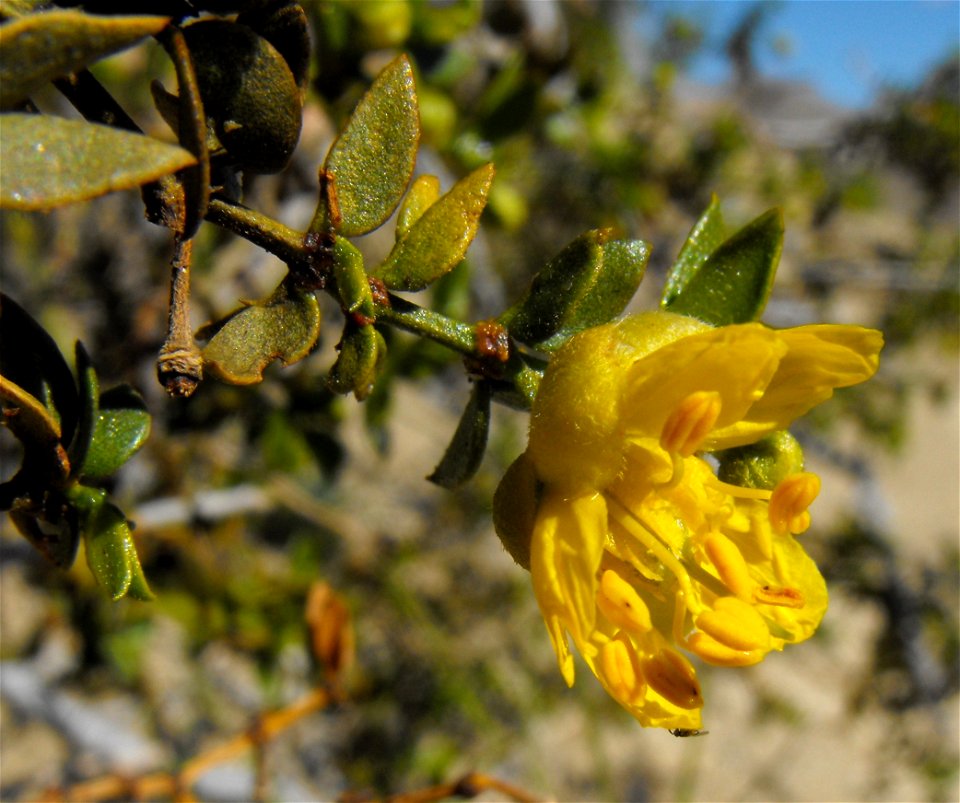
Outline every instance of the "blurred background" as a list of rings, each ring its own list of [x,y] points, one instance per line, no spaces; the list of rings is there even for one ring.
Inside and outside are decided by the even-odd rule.
[[[168,400],[154,378],[154,358],[164,335],[170,243],[166,232],[145,222],[138,193],[120,193],[45,215],[2,214],[1,286],[48,328],[66,353],[82,337],[106,385],[126,380],[141,390],[154,417],[153,435],[111,489],[130,518],[156,602],[109,602],[81,561],[67,574],[48,566],[5,519],[0,523],[0,799],[29,801],[105,773],[134,777],[175,767],[306,693],[320,681],[304,607],[311,587],[326,582],[352,611],[356,651],[343,702],[304,719],[269,742],[260,771],[246,756],[218,765],[193,788],[203,800],[319,800],[410,791],[476,770],[510,781],[536,797],[569,800],[958,800],[958,784],[958,314],[960,114],[960,6],[955,2],[734,3],[500,0],[312,2],[305,3],[313,29],[314,63],[300,147],[285,174],[246,179],[245,203],[302,231],[316,204],[316,171],[336,131],[379,69],[399,51],[410,53],[417,73],[423,132],[418,171],[439,174],[444,190],[469,170],[492,159],[498,168],[490,202],[467,260],[423,302],[469,321],[495,315],[515,299],[546,260],[585,229],[606,227],[653,244],[653,256],[635,308],[655,306],[666,270],[713,193],[734,226],[780,205],[788,234],[766,322],[777,327],[818,321],[878,326],[888,341],[878,376],[816,410],[795,430],[825,487],[804,542],[829,580],[832,605],[817,637],[746,670],[702,669],[707,735],[689,740],[642,728],[605,695],[581,662],[573,690],[561,680],[526,574],[504,554],[489,522],[493,488],[525,442],[525,416],[497,408],[487,457],[476,480],[453,494],[425,482],[446,447],[469,391],[461,362],[437,348],[391,332],[385,376],[366,404],[331,395],[324,385],[340,326],[326,328],[317,354],[249,389],[205,383],[190,401]],[[244,241],[206,224],[197,238],[193,310],[198,325],[272,289],[285,267]],[[94,72],[149,133],[170,137],[149,99],[148,80],[175,81],[162,50],[151,43],[97,65]],[[370,260],[384,256],[392,243],[391,223],[359,241]],[[12,440],[3,432],[3,479],[17,468]]]

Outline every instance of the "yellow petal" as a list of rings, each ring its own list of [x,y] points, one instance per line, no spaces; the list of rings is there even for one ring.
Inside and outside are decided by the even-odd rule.
[[[773,331],[759,324],[744,324],[713,329],[694,334],[667,345],[636,362],[630,370],[630,380],[623,412],[628,435],[659,438],[668,418],[690,394],[697,392],[716,392],[723,402],[715,427],[725,428],[740,420],[761,396],[774,375],[787,347]]]
[[[704,445],[705,449],[723,449],[750,443],[771,432],[786,428],[794,420],[832,396],[834,389],[857,384],[870,378],[877,370],[883,338],[879,331],[853,326],[829,325],[812,325],[779,331],[775,333],[787,350],[763,395],[748,411],[741,422],[717,429]]]

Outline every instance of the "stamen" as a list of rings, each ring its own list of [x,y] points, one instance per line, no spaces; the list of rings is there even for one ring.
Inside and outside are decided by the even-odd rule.
[[[756,587],[753,592],[753,600],[758,603],[797,609],[804,607],[805,601],[800,590],[788,587],[778,587],[766,585],[761,587]]]
[[[771,525],[775,531],[782,534],[789,533],[799,534],[809,528],[811,519],[808,509],[819,493],[821,484],[818,475],[807,472],[801,472],[787,477],[776,486],[770,498],[769,515]]]
[[[763,650],[737,650],[718,641],[706,633],[696,632],[688,639],[687,644],[689,649],[708,663],[721,666],[747,666],[760,662],[767,653]]]
[[[704,611],[695,619],[696,627],[721,644],[736,651],[770,651],[770,635],[768,626],[761,615],[752,606],[736,597],[729,596],[717,599],[711,608]]]
[[[646,659],[642,664],[642,673],[651,688],[671,703],[683,709],[692,709],[702,706],[702,699],[699,685],[694,669],[684,657],[672,649],[661,649],[656,655]]]
[[[648,607],[632,585],[621,577],[616,571],[606,570],[602,574],[597,594],[597,605],[608,620],[622,629],[640,634],[648,632],[653,628]]]
[[[660,444],[667,452],[680,454],[684,458],[694,454],[713,428],[721,412],[722,404],[720,394],[714,391],[701,391],[691,394],[681,401],[668,417],[661,431]]]
[[[638,704],[644,693],[646,685],[635,654],[621,639],[615,639],[601,646],[599,657],[599,669],[604,680],[617,700],[630,704]]]
[[[757,586],[750,574],[748,566],[740,551],[730,539],[719,533],[713,533],[705,539],[705,549],[708,556],[716,568],[720,578],[731,592],[737,597],[746,602],[752,601],[755,590]]]

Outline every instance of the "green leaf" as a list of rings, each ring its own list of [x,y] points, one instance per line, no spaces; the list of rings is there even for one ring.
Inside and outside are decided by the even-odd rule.
[[[328,386],[336,393],[347,394],[352,392],[359,402],[366,399],[371,393],[386,356],[386,344],[382,335],[371,325],[358,326],[348,321],[341,340],[338,357],[331,369],[328,379]]]
[[[420,127],[418,105],[411,66],[406,56],[400,56],[384,69],[356,107],[345,128],[330,150],[325,163],[325,171],[333,180],[334,203],[330,204],[331,210],[338,209],[339,215],[332,213],[332,221],[339,232],[347,236],[355,236],[369,232],[383,223],[397,206],[411,178],[416,158]]]
[[[7,110],[13,108],[51,80],[79,70],[110,54],[128,48],[144,38],[160,32],[169,22],[168,17],[146,16],[95,16],[71,10],[38,13],[18,18],[0,27],[0,108]]]
[[[107,500],[106,491],[79,485],[70,490],[70,498],[79,513],[80,527],[84,541],[87,563],[99,585],[116,601],[130,593],[134,597],[147,600],[153,597],[144,578],[132,536],[130,524],[119,509]]]
[[[334,253],[333,272],[341,307],[349,313],[359,313],[370,318],[374,317],[374,311],[372,294],[360,251],[344,237],[336,237],[333,248]]]
[[[0,207],[44,211],[66,204],[89,199],[114,191],[136,187],[194,163],[194,157],[184,149],[146,136],[84,121],[70,120],[44,115],[10,113],[3,115],[0,130],[0,162],[3,166],[3,180],[0,184]]]
[[[93,437],[99,410],[99,380],[88,354],[80,341],[75,344],[75,359],[79,397],[79,419],[75,437],[69,445],[69,454],[72,470],[72,476],[78,476],[78,472],[85,461]]]
[[[0,293],[0,374],[39,401],[39,405],[50,396],[54,410],[47,411],[60,419],[57,434],[64,442],[69,443],[74,435],[78,414],[78,396],[73,374],[56,343],[46,330],[9,296]]]
[[[449,489],[455,489],[469,480],[476,474],[485,452],[490,422],[491,398],[492,394],[489,384],[481,381],[474,385],[470,398],[451,441],[442,459],[433,472],[427,479],[440,486]]]
[[[440,196],[440,186],[439,177],[432,175],[421,175],[414,181],[400,206],[397,219],[396,232],[398,238],[407,233],[410,229],[437,200]]]
[[[237,23],[248,26],[268,41],[284,58],[301,92],[305,92],[308,83],[311,48],[308,19],[300,3],[292,2],[281,4],[272,1],[263,3],[252,3],[238,14]]]
[[[684,285],[681,292],[662,306],[669,311],[691,316],[715,325],[740,323],[758,319],[762,313],[768,299],[781,253],[784,229],[781,211],[773,208],[745,226],[716,248]]]
[[[262,381],[262,372],[269,363],[278,358],[285,366],[297,362],[309,353],[319,336],[321,316],[318,300],[312,292],[302,292],[284,282],[267,299],[239,309],[218,326],[216,332],[202,351],[205,371],[224,382],[241,385],[252,384]]]
[[[674,264],[667,276],[660,305],[666,307],[681,293],[683,289],[717,247],[724,241],[726,234],[719,199],[714,194],[709,205],[691,230]]]
[[[144,443],[149,435],[151,424],[151,418],[142,399],[134,389],[127,385],[121,385],[104,392],[99,399],[99,410],[89,448],[79,473],[85,479],[101,480],[112,476]]]
[[[578,331],[607,322],[622,312],[642,280],[650,252],[647,244],[641,241],[609,240],[609,230],[594,230],[581,235],[569,244],[538,273],[524,299],[505,313],[501,320],[514,338],[544,351],[553,351]]]
[[[388,258],[374,272],[388,288],[405,291],[420,290],[430,285],[462,260],[477,231],[480,216],[485,206],[494,171],[493,164],[488,164],[476,170],[456,183],[450,191],[430,206],[398,241]]]

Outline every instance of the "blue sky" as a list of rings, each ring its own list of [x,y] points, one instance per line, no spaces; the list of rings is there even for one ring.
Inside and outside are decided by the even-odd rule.
[[[881,85],[915,86],[932,67],[960,49],[960,0],[780,0],[760,29],[755,54],[762,72],[773,77],[806,80],[814,84],[824,97],[838,104],[860,108],[868,106]],[[710,84],[729,78],[729,66],[722,56],[722,44],[753,2],[731,0],[653,0],[647,5],[654,14],[680,13],[699,21],[707,35],[707,46],[692,66],[692,77]],[[789,44],[785,54],[774,45],[778,41]]]

